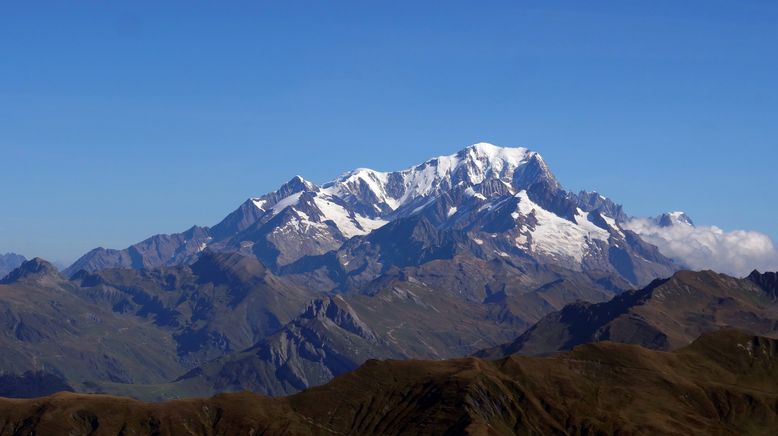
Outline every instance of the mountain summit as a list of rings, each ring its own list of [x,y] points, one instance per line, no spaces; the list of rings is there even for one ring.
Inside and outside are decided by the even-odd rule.
[[[57,268],[47,261],[38,257],[23,262],[20,266],[12,271],[6,276],[0,280],[0,284],[9,284],[24,280],[64,280]]]
[[[22,264],[26,259],[25,257],[15,253],[6,253],[4,254],[0,254],[0,278],[2,278],[7,274]]]
[[[669,275],[677,267],[636,234],[621,227],[626,216],[620,206],[600,194],[584,192],[573,194],[563,189],[539,153],[523,148],[509,148],[479,142],[451,155],[437,157],[401,171],[383,172],[363,168],[348,172],[320,187],[297,175],[275,191],[259,197],[252,197],[213,228],[196,227],[182,234],[154,236],[125,250],[92,250],[64,271],[70,276],[81,269],[92,271],[113,266],[144,268],[193,263],[205,247],[212,251],[237,252],[253,256],[277,273],[318,270],[317,276],[341,277],[323,285],[331,289],[343,286],[342,279],[351,275],[358,267],[379,273],[395,265],[383,252],[376,252],[366,246],[372,233],[390,223],[398,223],[382,233],[414,229],[414,242],[398,234],[383,235],[383,240],[392,240],[393,252],[409,262],[465,255],[487,260],[496,259],[555,265],[573,271],[590,271],[613,275],[628,283],[645,284],[656,277]],[[412,255],[418,242],[428,247],[428,255],[420,257]],[[417,232],[425,227],[426,237]],[[361,275],[369,281],[376,276]],[[367,262],[379,269],[367,267]]]

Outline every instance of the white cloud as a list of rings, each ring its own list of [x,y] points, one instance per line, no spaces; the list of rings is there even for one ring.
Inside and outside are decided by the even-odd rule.
[[[694,270],[709,269],[736,276],[744,276],[756,269],[763,271],[778,271],[778,250],[769,236],[755,231],[737,230],[726,232],[715,226],[695,226],[679,223],[665,227],[659,226],[654,219],[636,218],[624,224],[624,227],[637,233],[647,242],[657,246],[661,253]]]

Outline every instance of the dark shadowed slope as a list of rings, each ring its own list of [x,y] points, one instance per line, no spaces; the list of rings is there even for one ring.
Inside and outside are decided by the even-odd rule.
[[[110,269],[91,274],[82,271],[73,278],[80,285],[77,291],[80,297],[111,308],[116,313],[152,321],[163,333],[173,337],[176,355],[188,368],[228,353],[244,349],[277,330],[296,316],[309,300],[313,298],[313,294],[289,283],[273,274],[254,258],[232,253],[204,252],[193,265],[149,270]]]
[[[146,400],[154,400],[196,395],[206,396],[226,391],[248,390],[269,395],[285,395],[325,383],[333,377],[354,369],[370,358],[443,359],[464,356],[483,348],[513,339],[543,315],[581,297],[603,302],[608,295],[596,290],[592,278],[582,274],[564,274],[551,268],[529,265],[514,265],[502,260],[487,262],[467,257],[458,257],[451,261],[432,261],[421,266],[389,271],[378,280],[368,283],[360,292],[320,297],[280,330],[244,351],[227,355],[192,370],[173,383],[162,386],[134,387],[125,391],[125,386],[104,384],[101,392],[126,395]]]
[[[19,375],[14,384],[29,380],[36,386],[38,381],[22,376],[29,371],[38,371],[77,382],[98,379],[120,382],[150,382],[167,379],[182,370],[175,358],[175,347],[172,338],[161,335],[151,322],[141,319],[117,316],[111,309],[79,297],[77,286],[63,278],[50,263],[37,258],[26,262],[3,279],[0,284],[0,367],[6,376]]]
[[[0,435],[25,434],[269,434],[464,434],[485,435],[518,434],[660,434],[679,435],[702,434],[775,434],[778,424],[778,343],[774,340],[730,330],[706,334],[689,346],[671,353],[654,351],[635,346],[607,342],[577,347],[571,352],[547,358],[513,356],[492,362],[473,358],[444,361],[370,361],[358,369],[327,384],[290,397],[272,399],[248,393],[224,394],[208,399],[195,399],[153,404],[115,397],[66,394],[31,400],[0,400]]]
[[[131,386],[102,383],[100,392],[125,395],[147,400],[213,395],[220,392],[246,390],[269,395],[284,395],[324,383],[334,377],[354,369],[369,358],[424,359],[444,359],[467,355],[504,337],[515,338],[524,328],[526,319],[543,308],[560,307],[587,288],[587,282],[572,278],[553,280],[531,291],[528,282],[539,276],[539,270],[524,276],[490,263],[475,263],[462,259],[455,269],[446,261],[430,262],[419,268],[406,268],[370,284],[363,293],[320,298],[284,327],[247,350],[226,355],[192,370],[174,382],[153,386]],[[515,353],[544,354],[565,350],[582,343],[607,340],[635,344],[662,350],[673,349],[688,344],[701,333],[724,327],[748,329],[770,337],[778,335],[778,302],[751,280],[741,280],[710,272],[682,272],[667,280],[658,281],[645,289],[623,293],[604,303],[575,303],[547,316],[511,343],[482,351],[476,355],[495,358]],[[467,281],[481,281],[483,294],[464,299],[458,294]],[[454,273],[442,274],[441,267]],[[435,287],[427,287],[428,282],[436,283]]]
[[[0,304],[0,331],[7,339],[0,343],[0,370],[23,381],[25,371],[45,369],[80,391],[120,394],[146,399],[163,399],[247,389],[263,394],[284,395],[326,382],[372,358],[453,358],[510,341],[545,314],[581,298],[602,302],[627,283],[613,283],[593,273],[574,272],[558,267],[539,265],[530,260],[520,263],[501,258],[487,261],[469,256],[386,270],[381,277],[347,293],[334,296],[302,289],[291,275],[277,276],[253,256],[204,250],[194,264],[154,269],[106,269],[93,273],[81,271],[68,280],[42,260],[32,261],[10,274],[0,289],[6,297]],[[358,334],[346,321],[359,318],[365,335]],[[104,349],[106,343],[122,343],[116,350]],[[90,366],[73,364],[86,359]],[[65,345],[81,341],[77,348]],[[145,358],[156,363],[141,363]]]
[[[770,286],[774,273],[754,274],[745,279],[738,279],[710,271],[680,271],[667,280],[658,280],[644,289],[622,293],[607,302],[594,304],[582,302],[572,304],[546,316],[511,343],[478,352],[479,357],[498,357],[515,353],[538,355],[570,349],[578,344],[607,340],[640,345],[654,349],[667,350],[684,346],[703,333],[725,327],[739,328],[770,337],[778,337],[778,303]]]
[[[70,281],[66,279],[48,262],[37,258],[24,263],[0,281],[0,373],[13,378],[14,386],[29,381],[31,389],[36,389],[38,378],[24,376],[29,371],[46,373],[80,390],[87,389],[95,382],[136,383],[163,383],[174,379],[193,367],[224,354],[245,349],[290,321],[312,297],[309,293],[287,284],[270,273],[255,259],[231,253],[208,254],[192,265],[156,270],[106,270],[93,274],[83,272]]]
[[[196,259],[197,254],[201,252],[210,240],[209,228],[195,226],[179,234],[162,234],[153,236],[122,250],[108,249],[101,247],[93,249],[84,255],[64,270],[63,274],[69,277],[81,270],[85,270],[91,272],[109,268],[132,268],[137,269],[179,265],[191,263]]]

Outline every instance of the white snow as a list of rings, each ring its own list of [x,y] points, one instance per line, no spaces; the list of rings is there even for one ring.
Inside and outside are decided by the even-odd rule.
[[[307,234],[314,230],[314,234],[318,236],[323,232],[327,232],[327,225],[323,223],[312,221],[308,215],[298,210],[293,209],[297,218],[295,219],[291,219],[279,227],[273,230],[273,233],[277,234],[282,233],[290,233],[290,232]]]
[[[266,203],[266,200],[259,198],[252,198],[251,200],[255,207],[262,211],[265,211],[264,207]]]
[[[588,236],[592,239],[598,239],[607,241],[610,235],[608,231],[597,226],[588,219],[589,214],[585,212],[579,208],[577,208],[577,212],[575,218],[576,222],[580,227],[588,232]]]
[[[475,184],[483,182],[488,176],[501,180],[509,186],[514,172],[518,167],[526,163],[534,153],[520,147],[514,148],[499,147],[488,143],[477,143],[455,154],[433,158],[420,165],[397,172],[383,172],[362,168],[347,173],[324,185],[323,192],[343,198],[356,197],[359,191],[360,181],[364,183],[378,199],[394,210],[410,203],[419,198],[434,195],[444,188],[449,188],[455,184],[454,176],[466,178],[468,183]],[[400,183],[391,195],[388,188],[390,178]],[[469,195],[484,199],[483,195],[470,190]]]
[[[272,208],[273,213],[276,214],[280,212],[286,208],[297,204],[302,193],[298,192],[282,199],[275,204]]]
[[[466,196],[473,197],[477,198],[481,200],[486,200],[486,198],[483,194],[479,193],[476,193],[474,189],[471,187],[469,187],[465,189],[464,194]]]
[[[479,143],[471,146],[466,149],[466,154],[477,169],[479,170],[472,175],[471,182],[476,183],[481,183],[489,173],[499,177],[504,172],[515,170],[519,166],[527,161],[530,156],[530,152],[524,148],[510,148],[500,147],[487,143]]]
[[[521,236],[516,241],[518,245],[522,246],[531,238],[530,250],[545,254],[554,257],[570,258],[580,263],[583,259],[593,239],[607,240],[610,233],[588,221],[586,214],[579,209],[574,223],[542,208],[530,200],[526,191],[522,190],[516,196],[519,200],[516,212],[517,216],[528,216],[534,213],[537,223],[533,229],[529,228],[523,229]]]
[[[668,214],[673,225],[683,225],[693,227],[693,226],[688,220],[688,216],[682,211],[673,211]]]
[[[366,168],[360,168],[344,174],[334,181],[326,184],[322,191],[328,195],[334,195],[343,198],[347,198],[360,191],[360,186],[364,183],[378,200],[386,204],[393,210],[398,206],[397,201],[386,193],[386,188],[388,181],[389,173],[381,172]]]
[[[342,206],[327,198],[323,197],[317,195],[314,200],[317,207],[322,213],[325,220],[332,220],[345,237],[350,238],[357,235],[364,235],[384,225],[388,221],[377,219],[372,219],[356,214],[352,214]]]
[[[487,197],[472,187],[487,179],[500,180],[513,193],[512,182],[515,171],[537,154],[524,148],[505,148],[486,143],[477,143],[455,154],[433,158],[417,166],[396,172],[383,172],[362,168],[348,172],[320,188],[298,176],[312,194],[316,208],[321,212],[322,217],[311,217],[294,208],[298,218],[294,224],[288,224],[284,231],[290,231],[293,227],[304,232],[329,220],[335,224],[346,238],[369,233],[397,217],[417,213],[436,201],[440,194],[456,185],[466,185],[465,195],[485,201],[484,208],[492,208],[497,204],[488,201]],[[266,199],[252,198],[252,202],[258,209],[275,215],[287,208],[297,206],[302,193],[295,193],[271,205]],[[452,206],[446,213],[449,218],[458,213],[458,207]],[[364,211],[362,216],[357,210]]]
[[[625,236],[623,232],[616,222],[616,220],[608,216],[600,214],[603,219],[608,225],[610,227],[615,231],[622,237],[624,237]]]
[[[433,203],[437,199],[434,197],[426,201],[421,205],[415,208],[414,209],[410,214],[411,215],[417,214],[418,213],[428,206]]]

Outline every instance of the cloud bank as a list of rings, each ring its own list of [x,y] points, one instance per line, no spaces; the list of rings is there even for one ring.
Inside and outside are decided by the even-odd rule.
[[[624,224],[624,227],[637,233],[647,242],[657,246],[662,254],[675,260],[693,270],[709,269],[739,277],[745,276],[756,268],[761,272],[778,270],[778,250],[769,236],[755,231],[737,230],[726,232],[715,226],[694,226],[682,223],[677,223],[667,226],[660,226],[656,220],[647,218],[635,218]]]

